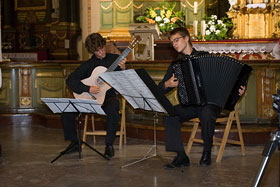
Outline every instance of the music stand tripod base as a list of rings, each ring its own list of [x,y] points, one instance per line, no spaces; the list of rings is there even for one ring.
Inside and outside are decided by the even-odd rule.
[[[82,144],[86,145],[88,147],[104,158],[107,160],[111,160],[104,155],[91,146],[85,142],[81,140],[81,113],[79,113],[78,118],[78,132],[79,148],[79,157],[81,160],[81,150]],[[65,154],[67,154],[67,152],[73,147],[70,147],[60,153],[55,159],[50,162],[53,163],[58,159]]]
[[[153,129],[154,135],[154,144],[143,157],[143,158],[133,162],[127,164],[123,166],[121,166],[121,170],[122,169],[124,168],[138,163],[149,159],[155,157],[159,157],[162,161],[163,159],[159,156],[161,155],[158,155],[157,145],[156,134],[156,125],[158,122],[158,116],[157,112],[155,112],[154,117],[154,125]],[[153,150],[154,152],[151,156],[150,153],[152,153]]]
[[[42,101],[45,102],[48,107],[55,113],[61,113],[66,112],[77,113],[78,115],[78,132],[79,158],[81,158],[81,145],[84,144],[100,155],[107,160],[110,160],[106,156],[101,153],[85,142],[82,141],[81,136],[81,117],[82,113],[97,113],[103,115],[105,115],[105,113],[102,109],[100,105],[95,101],[97,100],[80,99],[62,98],[41,98]],[[62,156],[70,152],[68,151],[74,146],[69,146],[63,151],[54,159],[50,162],[53,163]]]

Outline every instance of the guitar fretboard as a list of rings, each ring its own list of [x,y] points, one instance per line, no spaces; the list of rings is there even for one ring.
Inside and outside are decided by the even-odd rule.
[[[123,52],[113,63],[107,70],[106,72],[110,72],[115,70],[117,67],[119,63],[120,62],[130,53],[131,49],[129,47],[127,48],[123,51]]]

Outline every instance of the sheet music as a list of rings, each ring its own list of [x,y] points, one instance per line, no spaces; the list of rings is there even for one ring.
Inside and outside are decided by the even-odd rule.
[[[132,107],[136,109],[139,108],[146,110],[161,112],[167,113],[166,111],[157,100],[150,90],[143,81],[138,75],[135,70],[131,69],[132,70],[127,70],[110,72],[106,72],[101,74],[100,77],[107,82],[115,89],[121,94],[123,95],[126,100],[130,103]]]
[[[72,112],[91,113],[95,113],[103,115],[106,115],[102,108],[101,107],[96,101],[97,100],[81,99],[61,98],[41,98],[42,101],[46,103],[47,106],[51,109],[53,113]],[[74,104],[75,106],[75,107],[73,106]],[[76,109],[77,107],[77,111]]]

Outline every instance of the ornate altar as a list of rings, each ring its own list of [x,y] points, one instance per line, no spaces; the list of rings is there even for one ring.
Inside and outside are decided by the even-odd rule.
[[[274,0],[268,1],[270,0],[242,0],[238,1],[232,0],[231,5],[230,11],[227,13],[230,18],[232,18],[234,25],[234,38],[244,39],[255,38],[276,38],[280,36],[279,25],[280,18],[279,13],[280,3]]]
[[[1,32],[2,40],[2,50],[6,53],[37,53],[38,57],[44,55],[44,60],[49,59],[78,59],[77,43],[77,39],[81,32],[79,22],[79,0],[73,0],[70,1],[66,0],[55,1],[49,0],[38,0],[34,1],[22,0],[2,0],[4,11],[1,12],[3,28]],[[56,8],[54,4],[55,2],[59,4],[59,10],[60,14],[59,18],[54,17],[53,8]]]

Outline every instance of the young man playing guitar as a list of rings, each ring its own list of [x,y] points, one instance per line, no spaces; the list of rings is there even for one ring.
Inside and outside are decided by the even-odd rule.
[[[105,49],[106,41],[100,34],[96,33],[92,33],[86,38],[85,45],[89,53],[93,54],[91,58],[87,61],[83,63],[72,72],[69,76],[66,81],[68,87],[77,95],[85,93],[93,99],[97,99],[93,95],[97,94],[98,95],[101,90],[101,86],[94,82],[92,82],[89,84],[84,84],[83,80],[88,78],[92,76],[98,68],[105,69],[110,67],[114,63],[116,63],[116,59],[120,56],[116,54],[106,53]],[[119,102],[116,96],[116,92],[112,87],[105,92],[105,97],[104,102],[98,104],[102,104],[102,108],[106,114],[106,126],[107,132],[105,142],[106,146],[104,155],[108,158],[112,158],[114,154],[113,144],[116,134],[118,123],[120,119],[119,112]],[[78,141],[75,124],[75,119],[76,115],[73,113],[62,113],[62,120],[64,127],[64,134],[65,140],[70,140],[71,142],[70,147],[72,148],[67,153],[78,152],[79,148]],[[119,59],[118,65],[115,70],[118,71],[125,69],[126,58]]]

